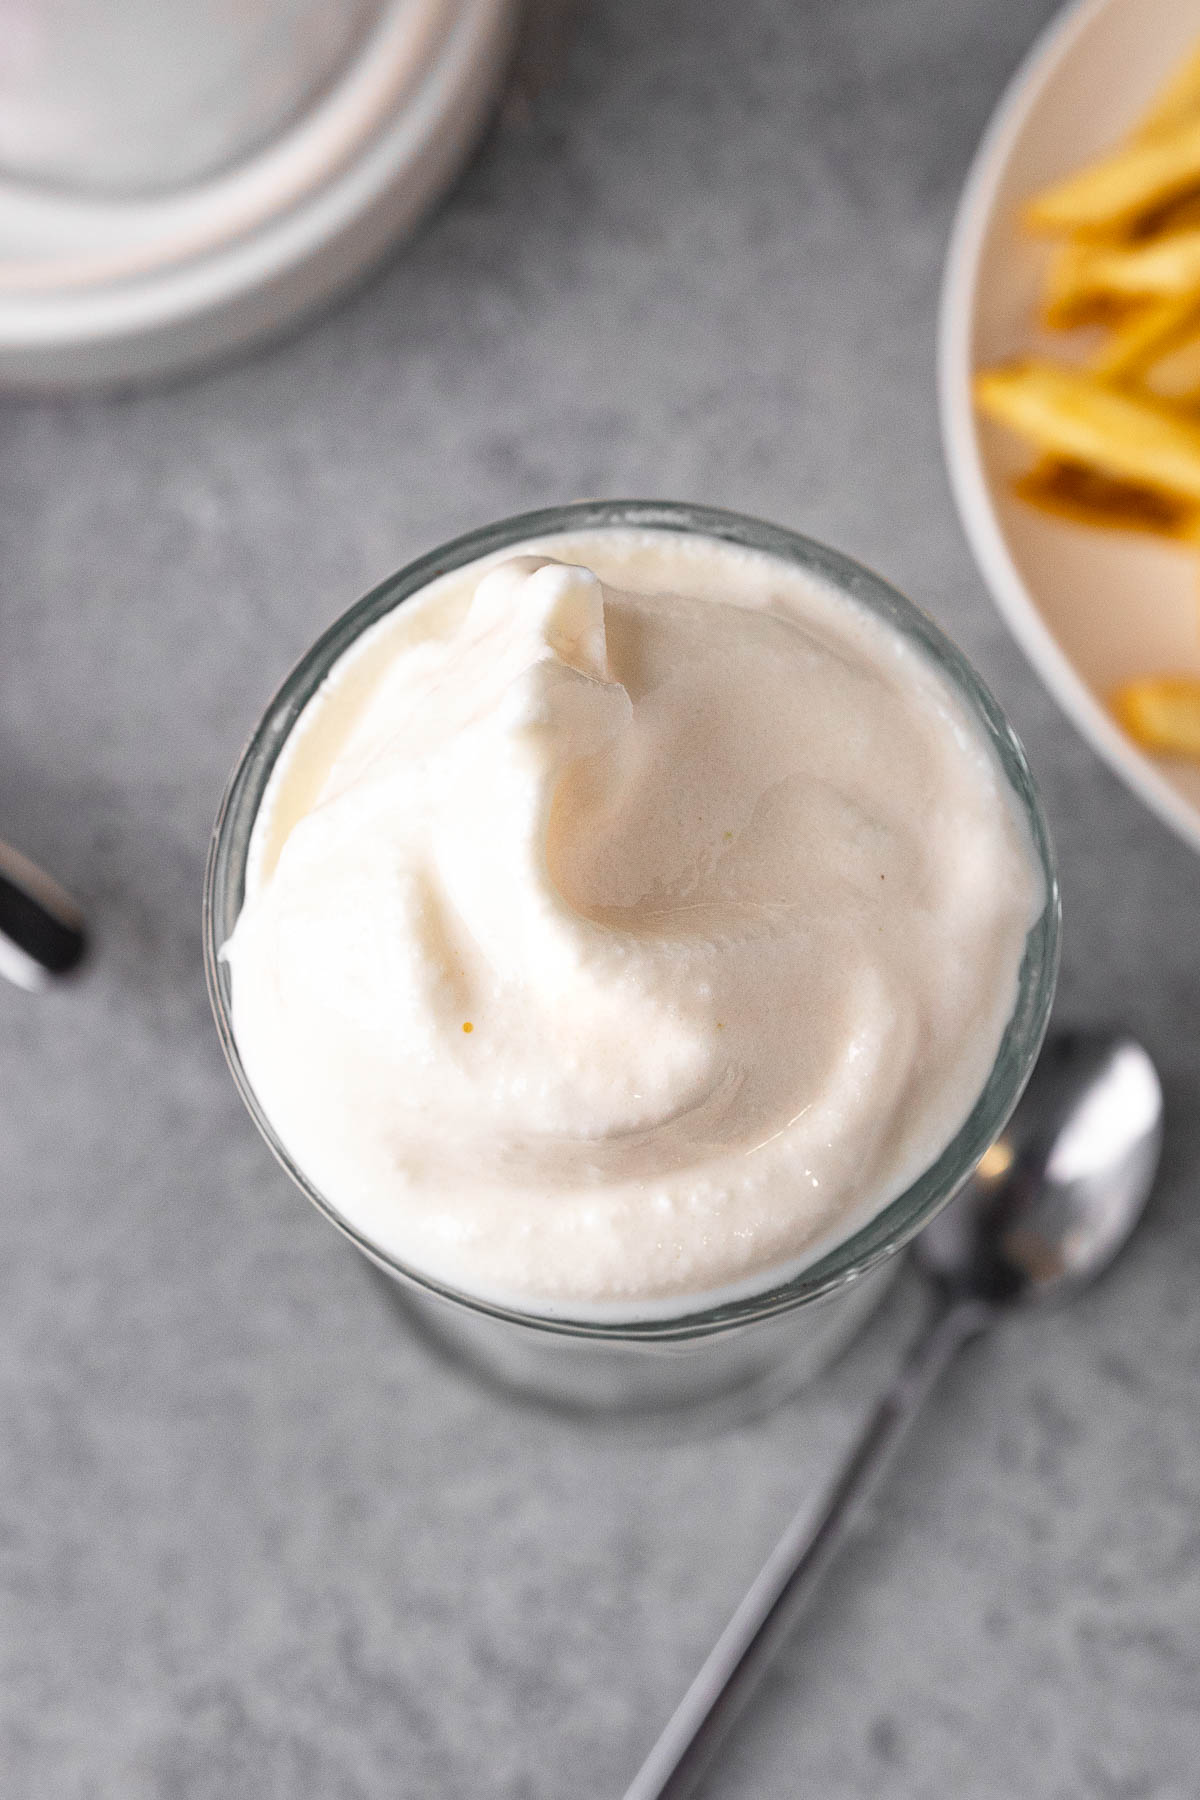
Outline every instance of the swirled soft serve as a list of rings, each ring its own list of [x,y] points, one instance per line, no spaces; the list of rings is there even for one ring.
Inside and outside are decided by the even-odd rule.
[[[920,651],[874,614],[784,561],[721,541],[665,531],[606,528],[548,539],[445,575],[358,638],[307,706],[280,756],[255,827],[244,908],[229,946],[236,1045],[262,1107],[297,1164],[340,1214],[383,1252],[461,1291],[547,1313],[633,1318],[767,1285],[863,1222],[925,1169],[960,1127],[984,1084],[1013,1005],[1024,941],[1044,899],[1031,848],[997,759],[944,679]]]

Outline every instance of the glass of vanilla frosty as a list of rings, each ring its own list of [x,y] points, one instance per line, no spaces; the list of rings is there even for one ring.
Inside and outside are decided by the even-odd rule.
[[[828,1361],[876,1303],[904,1245],[958,1189],[1009,1117],[1040,1047],[1053,995],[1060,921],[1052,849],[1023,751],[997,706],[964,659],[925,616],[871,572],[800,535],[722,511],[673,503],[597,502],[526,514],[461,538],[402,570],[338,619],[282,685],[236,767],[214,830],[205,891],[206,970],[224,1051],[251,1116],[298,1187],[383,1271],[439,1339],[509,1386],[581,1408],[654,1408],[717,1398],[757,1401],[788,1389]]]

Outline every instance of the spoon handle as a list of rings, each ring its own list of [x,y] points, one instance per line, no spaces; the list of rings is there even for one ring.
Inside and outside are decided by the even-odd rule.
[[[33,992],[55,978],[70,972],[80,961],[87,946],[81,914],[69,895],[38,867],[5,843],[0,843],[0,975]]]
[[[988,1303],[972,1298],[944,1299],[870,1418],[834,1484],[815,1512],[807,1505],[794,1518],[724,1630],[626,1794],[624,1800],[685,1800],[697,1783],[869,1499],[879,1485],[933,1387],[961,1347],[990,1323],[994,1311]]]

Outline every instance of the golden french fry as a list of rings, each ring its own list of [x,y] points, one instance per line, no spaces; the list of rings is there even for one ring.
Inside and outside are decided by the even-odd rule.
[[[1104,322],[1113,316],[1112,300],[1094,278],[1093,271],[1098,246],[1069,242],[1054,252],[1047,271],[1043,305],[1044,322],[1053,330],[1071,330],[1083,325]]]
[[[1040,192],[1027,203],[1024,217],[1031,228],[1038,232],[1077,233],[1086,236],[1109,233],[1128,227],[1139,216],[1200,184],[1200,117],[1188,119],[1169,132],[1158,133],[1130,144]]]
[[[1118,721],[1142,748],[1161,754],[1200,758],[1200,680],[1184,677],[1147,677],[1124,684],[1111,698],[1111,708]]]
[[[1200,112],[1200,45],[1197,45],[1167,79],[1135,130],[1135,139],[1142,140],[1169,133],[1190,117]]]
[[[1200,326],[1200,293],[1184,295],[1155,300],[1133,312],[1116,326],[1105,344],[1091,362],[1090,366],[1095,375],[1112,380],[1128,381],[1139,376],[1159,358],[1171,352],[1192,327]]]
[[[1187,301],[1200,286],[1200,224],[1147,241],[1069,242],[1056,251],[1047,269],[1043,316],[1049,328],[1070,330],[1086,324],[1132,325],[1139,310]]]
[[[1141,242],[1200,223],[1200,190],[1190,188],[1172,197],[1162,205],[1139,215],[1123,232],[1113,235],[1113,242]]]
[[[1087,465],[1045,457],[1013,484],[1019,498],[1056,517],[1102,529],[1131,530],[1185,543],[1200,544],[1200,506],[1151,488],[1117,479]]]
[[[1183,341],[1164,348],[1163,353],[1149,361],[1142,372],[1141,381],[1148,391],[1161,398],[1194,406],[1200,396],[1200,321]]]
[[[1090,373],[1032,360],[979,373],[974,381],[977,402],[985,413],[1023,435],[1056,459],[1092,466],[1115,478],[1200,504],[1200,425],[1163,402],[1112,387]]]
[[[1200,286],[1200,227],[1194,226],[1143,243],[1091,249],[1076,270],[1076,286],[1080,293],[1088,290],[1113,296],[1155,298],[1178,297],[1192,293]]]

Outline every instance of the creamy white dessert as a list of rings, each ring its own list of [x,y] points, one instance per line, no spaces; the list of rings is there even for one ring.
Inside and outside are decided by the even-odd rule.
[[[445,575],[367,631],[337,663],[298,721],[277,762],[254,829],[243,911],[228,947],[236,1046],[263,1109],[296,1163],[341,1216],[381,1252],[462,1292],[540,1313],[611,1319],[679,1313],[775,1283],[857,1228],[926,1169],[963,1124],[986,1080],[1014,1004],[1025,938],[1045,899],[1027,829],[994,753],[946,680],[922,652],[865,607],[769,554],[683,533],[610,528],[549,538]]]

